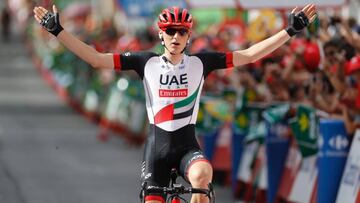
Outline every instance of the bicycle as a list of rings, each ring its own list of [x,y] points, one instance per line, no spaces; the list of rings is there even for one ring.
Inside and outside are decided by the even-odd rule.
[[[188,203],[188,201],[182,197],[181,196],[185,194],[205,194],[209,199],[210,203],[214,203],[215,201],[215,193],[213,187],[213,186],[210,182],[208,186],[209,189],[186,187],[181,184],[176,182],[177,177],[179,176],[176,169],[172,169],[171,172],[171,177],[170,186],[168,187],[147,186],[147,182],[143,182],[140,194],[140,199],[142,203],[145,203],[144,197],[149,194],[154,193],[162,193],[170,196],[166,198],[166,203],[181,203],[181,201]]]

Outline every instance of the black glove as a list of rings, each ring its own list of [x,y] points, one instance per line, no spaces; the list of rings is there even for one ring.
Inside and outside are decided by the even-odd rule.
[[[63,28],[60,23],[59,16],[59,14],[57,13],[53,14],[55,13],[48,12],[42,19],[40,23],[46,30],[55,36],[57,36],[63,29]]]
[[[305,13],[301,11],[302,12],[296,13],[298,14],[292,13],[290,14],[289,19],[289,24],[287,28],[286,29],[287,32],[291,37],[298,33],[300,33],[305,27],[309,25],[309,20],[305,14]]]

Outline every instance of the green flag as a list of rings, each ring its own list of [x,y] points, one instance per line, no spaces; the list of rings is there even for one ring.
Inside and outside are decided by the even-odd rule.
[[[290,121],[290,125],[294,134],[301,153],[303,157],[304,158],[316,154],[318,150],[317,141],[318,134],[317,131],[317,120],[314,109],[308,106],[300,105],[297,109],[296,117]]]
[[[250,131],[256,131],[257,126],[262,120],[261,114],[263,110],[263,107],[254,105],[250,106],[251,105],[245,105],[235,110],[234,119],[234,129],[236,133],[241,134],[247,135]]]
[[[290,108],[290,105],[288,104],[281,104],[283,105],[279,105],[269,108],[263,112],[263,116],[265,120],[269,122],[270,124],[274,124],[283,121]]]
[[[260,122],[253,125],[251,125],[250,129],[249,127],[249,131],[245,139],[245,142],[248,143],[255,141],[259,141],[260,144],[263,144],[265,140],[266,134],[266,125],[264,121],[262,121]]]
[[[234,127],[235,133],[240,134],[244,134],[245,136],[248,132],[249,126],[250,128],[249,123],[250,122],[249,120],[250,118],[248,109],[245,107],[243,107],[239,109],[236,109],[234,116]]]
[[[211,132],[215,132],[218,127],[222,124],[222,121],[216,117],[211,114],[206,107],[207,104],[213,100],[215,99],[213,98],[212,98],[204,96],[200,101],[197,119],[196,126],[195,126],[197,131],[201,134],[206,134]]]

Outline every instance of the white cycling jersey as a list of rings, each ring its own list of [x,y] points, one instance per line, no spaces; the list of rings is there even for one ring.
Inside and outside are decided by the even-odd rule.
[[[168,61],[164,55],[160,56],[154,53],[148,52],[137,52],[135,53],[127,52],[123,54],[114,54],[113,57],[116,71],[134,69],[143,80],[144,87],[146,94],[146,105],[149,122],[154,125],[166,131],[170,132],[175,131],[185,126],[196,123],[200,96],[205,77],[213,70],[233,67],[232,60],[232,53],[228,53],[206,52],[193,55],[188,55],[184,54],[182,61],[178,64],[173,65]]]

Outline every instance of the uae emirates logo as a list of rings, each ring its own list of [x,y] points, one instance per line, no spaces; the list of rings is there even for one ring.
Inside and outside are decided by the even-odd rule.
[[[187,97],[188,95],[188,89],[184,89],[172,90],[159,89],[159,97]]]
[[[159,97],[166,97],[170,98],[175,97],[187,97],[188,95],[188,89],[184,89],[186,88],[188,83],[187,78],[187,74],[182,74],[178,76],[174,75],[172,76],[160,74],[160,87],[162,86],[166,86],[169,88],[167,89],[159,89]],[[169,89],[174,86],[178,87],[176,88],[178,89]],[[181,85],[182,87],[186,86],[185,87],[180,89]]]

